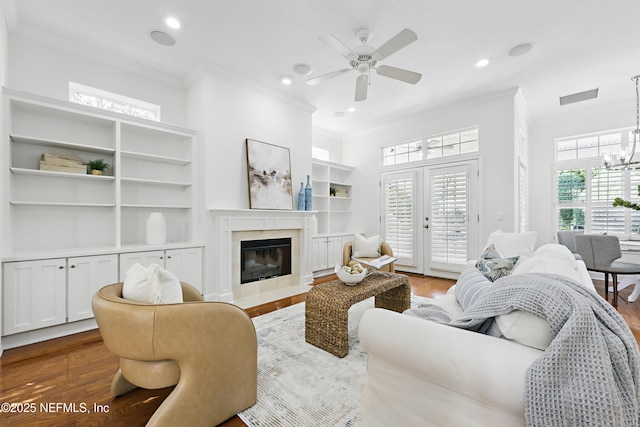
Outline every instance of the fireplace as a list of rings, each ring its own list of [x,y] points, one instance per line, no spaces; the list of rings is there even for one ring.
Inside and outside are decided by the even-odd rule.
[[[252,307],[270,301],[302,293],[313,283],[313,273],[311,269],[311,253],[307,248],[311,248],[311,219],[314,211],[302,211],[235,209],[211,209],[211,222],[208,227],[209,233],[207,237],[212,243],[206,269],[205,300],[210,301],[224,301],[237,303],[244,307]],[[291,274],[241,284],[241,242],[251,240],[279,239],[291,238]],[[268,296],[266,300],[261,297]]]
[[[244,240],[240,242],[240,283],[243,284],[277,277],[291,274],[291,238],[274,238],[272,239],[250,240]]]

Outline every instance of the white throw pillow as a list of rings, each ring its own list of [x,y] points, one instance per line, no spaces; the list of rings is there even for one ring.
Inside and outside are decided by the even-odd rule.
[[[366,238],[360,234],[354,235],[352,256],[355,257],[368,257],[368,258],[380,256],[380,249],[381,243],[379,235],[372,236],[368,238]]]
[[[497,249],[503,256],[508,258],[518,256],[522,260],[533,255],[535,243],[537,236],[537,232],[535,231],[518,233],[504,233],[498,230],[491,233],[487,241],[487,245],[494,244]]]
[[[507,314],[496,316],[494,320],[494,325],[497,329],[502,337],[520,344],[541,350],[545,350],[551,342],[553,337],[549,330],[547,321],[531,313],[519,310],[515,310]]]
[[[533,256],[518,263],[512,273],[514,275],[534,273],[547,273],[560,275],[571,279],[587,287],[582,281],[580,274],[577,269],[575,257],[567,247],[557,244],[546,244],[537,249]]]
[[[126,273],[123,288],[123,298],[133,301],[154,304],[183,303],[182,289],[181,285],[176,277],[156,264],[152,264],[147,267],[145,267],[136,262]]]

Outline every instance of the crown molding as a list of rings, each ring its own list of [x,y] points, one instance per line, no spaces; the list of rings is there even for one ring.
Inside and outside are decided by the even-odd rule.
[[[121,52],[114,50],[102,43],[93,41],[89,43],[79,42],[20,22],[16,17],[9,13],[7,19],[10,34],[12,34],[39,42],[57,48],[80,55],[138,74],[184,89],[186,87],[182,73],[178,70],[165,67],[158,64],[148,65],[123,56]],[[3,0],[5,5],[13,2],[10,0]]]
[[[277,91],[243,77],[217,64],[208,61],[200,60],[187,74],[184,79],[186,86],[190,87],[197,81],[207,74],[225,80],[229,82],[261,93],[272,98],[279,99],[311,113],[313,113],[317,108],[297,98],[287,96]]]
[[[473,106],[480,105],[493,100],[508,97],[514,99],[521,87],[511,87],[509,88],[464,99],[453,101],[449,103],[434,106],[409,113],[405,112],[399,112],[386,116],[383,125],[367,127],[366,129],[343,133],[345,137],[353,137],[362,136],[367,134],[385,129],[392,128],[405,121],[409,121],[418,119],[433,113],[445,113],[452,112],[454,113],[462,107]]]
[[[332,138],[342,141],[342,135],[338,133],[333,131],[316,125],[312,125],[312,132]]]

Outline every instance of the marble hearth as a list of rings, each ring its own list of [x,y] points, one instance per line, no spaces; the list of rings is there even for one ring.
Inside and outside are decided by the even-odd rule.
[[[209,300],[228,301],[245,308],[261,304],[304,292],[308,290],[313,281],[310,258],[311,234],[311,219],[313,212],[291,211],[210,209],[212,222],[209,236],[213,251],[208,251],[205,260],[207,278],[205,289],[205,298]],[[240,269],[240,242],[246,240],[279,238],[291,237],[291,274],[261,281],[241,284]]]

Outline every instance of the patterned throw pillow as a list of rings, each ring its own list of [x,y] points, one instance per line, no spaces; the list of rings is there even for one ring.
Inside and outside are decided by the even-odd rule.
[[[465,310],[475,302],[493,283],[483,274],[475,268],[470,268],[463,271],[458,278],[454,289],[454,293],[457,301],[461,308]]]
[[[511,258],[505,258],[501,255],[493,244],[491,244],[486,248],[476,264],[476,268],[486,276],[490,281],[494,281],[501,277],[509,275],[513,269],[519,258],[519,256],[509,257]]]

